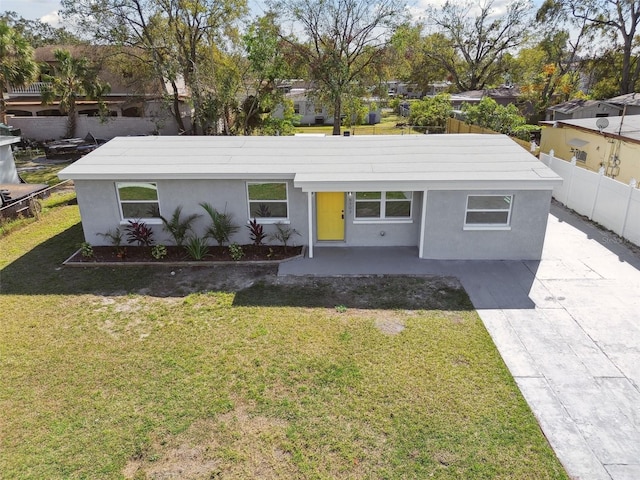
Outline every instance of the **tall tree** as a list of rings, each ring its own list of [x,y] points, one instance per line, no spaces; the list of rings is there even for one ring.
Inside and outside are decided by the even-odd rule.
[[[180,72],[190,90],[194,109],[193,131],[197,134],[199,130],[199,124],[203,122],[202,107],[207,87],[207,77],[201,75],[200,67],[212,60],[212,49],[224,51],[226,43],[238,42],[237,23],[247,12],[247,0],[157,0],[161,8],[162,13],[167,16],[167,26],[176,48]]]
[[[16,12],[10,11],[5,11],[0,17],[0,21],[4,21],[26,39],[33,48],[36,48],[47,45],[73,45],[82,43],[80,39],[64,27],[54,27],[39,20],[26,19],[20,16]]]
[[[70,138],[75,136],[77,121],[77,100],[82,97],[98,101],[100,109],[105,109],[101,97],[109,92],[109,86],[98,80],[94,69],[87,58],[75,58],[66,50],[59,49],[54,51],[55,63],[53,75],[42,75],[46,82],[41,91],[43,103],[50,104],[57,100],[59,104],[60,111],[68,116],[66,137]]]
[[[333,135],[339,135],[343,99],[354,84],[366,82],[365,76],[375,67],[380,65],[385,57],[381,52],[390,42],[394,28],[404,20],[405,0],[380,0],[376,2],[365,0],[272,0],[271,4],[274,11],[282,12],[286,19],[292,20],[302,35],[302,39],[286,38],[293,50],[295,56],[300,64],[306,64],[309,77],[314,83],[319,98],[327,100],[331,104],[334,118],[333,127]]]
[[[431,7],[426,11],[429,23],[436,33],[440,33],[448,40],[448,45],[443,48],[437,48],[425,52],[425,56],[446,69],[459,90],[472,90],[481,89],[501,79],[506,69],[504,58],[509,51],[521,45],[525,39],[529,25],[529,15],[532,4],[529,0],[515,0],[507,5],[505,15],[497,16],[493,0],[477,3],[453,1],[448,0],[441,8]]]
[[[619,87],[620,95],[633,92],[640,77],[640,66],[637,40],[638,28],[640,24],[640,1],[636,0],[545,0],[538,12],[538,17],[561,18],[568,22],[583,21],[600,30],[603,35],[610,40],[615,50],[620,49],[622,53],[622,68]]]
[[[245,135],[250,135],[253,131],[267,128],[270,132],[275,128],[286,132],[291,130],[292,125],[285,124],[292,118],[284,118],[274,126],[274,120],[270,114],[281,104],[285,107],[283,91],[278,88],[278,84],[282,79],[289,78],[292,72],[287,62],[281,39],[280,29],[276,22],[276,15],[272,12],[267,12],[264,16],[260,17],[251,24],[243,37],[244,48],[247,62],[245,99],[242,105],[239,118]]]
[[[36,62],[33,57],[33,49],[23,36],[18,33],[4,21],[0,21],[0,120],[6,124],[6,106],[4,97],[4,93],[8,87],[18,87],[27,85],[36,80],[39,70]]]
[[[169,109],[176,122],[180,132],[185,132],[185,127],[180,109],[181,99],[179,73],[175,58],[175,51],[167,40],[166,18],[163,17],[156,0],[61,0],[63,17],[75,22],[79,30],[88,33],[97,44],[110,44],[123,47],[136,47],[132,48],[123,48],[123,54],[136,56],[135,60],[148,62],[155,73],[156,83],[158,90],[164,92],[169,99]]]

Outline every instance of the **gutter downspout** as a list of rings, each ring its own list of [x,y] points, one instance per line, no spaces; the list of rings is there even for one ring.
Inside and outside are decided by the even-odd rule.
[[[421,221],[420,233],[419,254],[420,259],[424,258],[424,246],[426,230],[426,217],[427,197],[428,191],[424,189],[423,194],[422,204]]]
[[[309,231],[308,238],[308,254],[309,258],[313,258],[313,237],[314,239],[313,230],[313,192],[309,191],[308,194],[308,233]]]

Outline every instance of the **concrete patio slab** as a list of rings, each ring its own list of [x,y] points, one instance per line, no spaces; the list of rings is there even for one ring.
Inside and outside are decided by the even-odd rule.
[[[439,261],[419,260],[415,248],[316,248],[315,259],[300,259],[280,265],[279,275],[375,275],[394,274],[455,276],[460,280],[549,441],[571,478],[586,480],[640,480],[640,283],[640,257],[614,237],[557,205],[552,205],[542,261]]]

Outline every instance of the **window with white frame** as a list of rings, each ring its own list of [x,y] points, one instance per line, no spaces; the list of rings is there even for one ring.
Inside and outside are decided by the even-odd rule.
[[[506,227],[510,225],[510,220],[513,202],[513,195],[468,195],[465,216],[465,227]]]
[[[392,191],[386,192],[355,192],[355,220],[365,220],[384,219],[388,220],[401,219],[411,219],[412,197],[412,192]]]
[[[286,182],[271,182],[267,183],[247,183],[247,188],[249,217],[264,221],[266,220],[279,221],[288,219],[288,194]]]
[[[149,219],[160,218],[160,214],[157,183],[152,182],[117,182],[116,187],[120,207],[121,217],[123,220],[130,219]]]

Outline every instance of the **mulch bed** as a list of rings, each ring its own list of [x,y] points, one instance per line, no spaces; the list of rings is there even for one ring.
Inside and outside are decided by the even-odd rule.
[[[88,264],[95,263],[165,263],[198,262],[191,258],[183,247],[167,246],[167,255],[161,259],[155,259],[151,253],[152,247],[145,247],[129,246],[117,248],[110,246],[93,246],[93,257],[83,257],[80,251],[76,252],[66,263],[84,263]],[[249,245],[241,245],[244,255],[239,261],[275,261],[295,257],[302,253],[302,246],[292,247],[274,246],[265,245],[261,246]],[[210,246],[207,254],[200,262],[204,263],[217,262],[233,262],[228,247]]]

